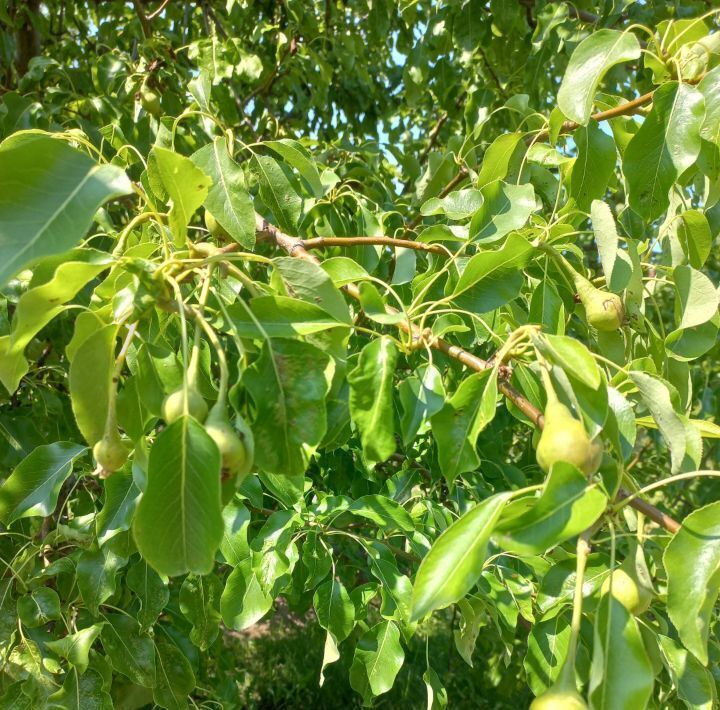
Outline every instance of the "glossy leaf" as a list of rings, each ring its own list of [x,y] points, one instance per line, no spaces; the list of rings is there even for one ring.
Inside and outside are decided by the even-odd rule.
[[[147,629],[155,623],[170,599],[170,593],[167,580],[160,577],[144,560],[140,559],[129,568],[126,577],[126,583],[129,589],[134,592],[140,602],[141,606],[136,618],[143,629]]]
[[[630,206],[645,219],[651,220],[663,213],[669,204],[668,193],[675,179],[695,162],[700,150],[700,129],[704,112],[704,100],[698,90],[688,85],[671,82],[660,87],[654,94],[652,110],[628,145],[623,157],[623,169],[628,187]]]
[[[255,213],[242,170],[230,157],[225,139],[217,137],[214,141],[193,154],[192,161],[200,170],[212,180],[203,203],[220,225],[229,233],[232,238],[246,249],[252,249],[255,243]]]
[[[187,698],[195,688],[196,682],[192,667],[185,655],[171,640],[161,634],[155,639],[156,657],[156,684],[153,690],[153,701],[164,708],[179,709],[187,707]]]
[[[720,503],[711,503],[687,516],[678,532],[669,543],[664,554],[664,563],[668,580],[668,613],[685,647],[705,665],[708,661],[708,645],[709,631],[714,606],[720,593]]]
[[[557,96],[558,106],[567,118],[582,125],[586,124],[590,115],[598,86],[608,70],[616,64],[637,59],[641,52],[640,45],[634,33],[608,29],[601,29],[591,34],[575,48],[568,64]]]
[[[400,641],[400,633],[397,626],[392,622],[386,621],[378,624],[365,632],[358,642],[350,671],[350,682],[353,688],[357,691],[366,699],[385,693],[392,688],[396,677],[404,661],[405,656]]]
[[[570,180],[570,195],[574,198],[579,209],[587,211],[594,199],[600,198],[604,195],[614,171],[616,160],[616,150],[613,138],[602,130],[596,121],[590,120],[586,126],[579,127],[574,133],[574,139],[577,146],[577,157],[573,165]]]
[[[92,333],[78,348],[70,368],[69,381],[72,405],[78,427],[89,445],[93,445],[103,437],[108,410],[115,365],[115,351],[118,326],[112,323]]]
[[[487,243],[497,241],[512,231],[521,228],[535,209],[535,193],[532,184],[514,185],[499,180],[490,183],[482,189],[483,203],[473,217],[470,226],[470,235],[471,240],[482,243]]]
[[[156,146],[153,150],[149,167],[156,188],[159,181],[170,204],[168,219],[174,243],[178,247],[184,246],[187,234],[187,227],[194,213],[203,204],[213,180],[200,169],[188,158],[165,148]]]
[[[56,505],[62,484],[72,472],[74,461],[87,450],[84,446],[67,442],[59,442],[52,444],[38,447],[34,450],[18,464],[13,472],[4,482],[0,488],[0,519],[6,526],[21,518],[35,516],[47,516],[51,514]]]
[[[8,392],[14,392],[29,369],[29,364],[23,352],[34,336],[48,323],[65,309],[64,304],[73,298],[88,281],[107,268],[110,261],[109,255],[89,249],[71,251],[59,257],[54,257],[43,260],[30,287],[20,298],[16,308],[10,333],[0,337],[0,380]]]
[[[106,622],[103,626],[100,638],[104,649],[114,669],[127,677],[133,682],[143,686],[153,688],[156,683],[155,651],[152,638],[142,633],[138,623],[130,617],[124,614],[108,614],[104,616]]]
[[[158,437],[151,450],[148,465],[148,486],[138,506],[133,526],[134,536],[140,553],[158,573],[169,576],[191,572],[202,574],[210,571],[223,534],[220,494],[220,456],[216,445],[198,422],[189,416],[182,416],[166,428]]]
[[[393,428],[387,425],[393,421],[393,376],[397,360],[397,351],[391,339],[387,337],[381,337],[373,340],[362,349],[357,366],[347,375],[350,386],[350,414],[359,431],[365,460],[369,464],[385,461],[394,453],[396,446]]]
[[[488,543],[507,500],[507,494],[496,494],[477,505],[456,521],[439,536],[428,553],[422,561],[414,582],[411,619],[419,620],[434,610],[443,608],[463,598],[478,580],[486,557]]]
[[[82,674],[87,669],[89,662],[89,655],[92,646],[102,630],[102,624],[96,624],[82,629],[72,634],[69,634],[60,639],[46,642],[47,647],[55,653],[64,658]]]
[[[327,425],[325,402],[331,373],[331,362],[327,355],[309,343],[277,338],[272,343],[265,341],[260,357],[244,372],[243,381],[255,403],[256,415],[252,425],[255,440],[256,462],[261,470],[276,474],[293,475],[304,473],[311,455],[324,436]]]
[[[600,710],[632,710],[646,706],[653,688],[654,674],[644,646],[637,622],[619,601],[609,594],[603,597],[596,612],[592,665],[590,677],[590,698],[593,708]]]
[[[222,585],[218,577],[211,575],[206,576],[188,575],[185,579],[180,589],[179,600],[180,610],[192,625],[190,641],[201,650],[205,651],[209,648],[217,637],[219,632],[220,615],[219,610]]]
[[[448,481],[454,480],[458,475],[475,469],[480,463],[475,447],[478,436],[495,415],[497,394],[497,372],[494,370],[471,375],[465,379],[439,412],[431,418],[432,429],[438,449],[438,455],[441,471]]]
[[[127,558],[114,549],[111,543],[100,548],[95,547],[82,553],[77,564],[77,584],[84,603],[94,616],[98,616],[100,605],[113,595],[116,590],[118,571],[127,564]]]
[[[513,515],[513,507],[509,506],[496,525],[493,538],[500,546],[509,551],[524,554],[540,553],[573,537],[589,527],[602,515],[607,504],[606,496],[596,487],[588,483],[584,474],[570,464],[558,462],[553,467],[540,497],[529,511]]]
[[[10,277],[41,257],[66,251],[75,245],[85,234],[97,209],[108,200],[131,192],[130,182],[122,170],[113,165],[97,165],[88,155],[73,148],[66,142],[39,131],[27,131],[14,134],[0,144],[0,275],[0,286],[4,286]]]

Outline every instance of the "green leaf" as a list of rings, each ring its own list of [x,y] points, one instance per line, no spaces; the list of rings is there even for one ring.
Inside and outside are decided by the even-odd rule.
[[[243,338],[282,337],[291,338],[302,335],[307,335],[335,328],[348,328],[347,323],[339,321],[317,305],[294,298],[279,296],[258,296],[251,300],[249,306],[241,299],[227,309],[233,332]]]
[[[304,586],[305,590],[314,589],[328,574],[332,568],[332,558],[328,550],[321,542],[320,534],[313,531],[306,533],[305,541],[302,548],[302,560],[303,564],[307,569],[307,578]]]
[[[535,250],[525,237],[513,232],[501,248],[491,251],[482,251],[471,257],[461,274],[453,293],[453,299],[460,307],[483,313],[487,313],[503,305],[517,296],[523,283],[522,275],[519,270],[525,266]]]
[[[704,113],[704,100],[698,90],[686,84],[668,82],[657,89],[654,94],[652,109],[627,147],[623,157],[623,171],[628,187],[630,206],[641,216],[649,221],[661,215],[669,205],[668,193],[677,177],[694,163],[700,151],[700,128]]]
[[[16,390],[22,377],[28,372],[29,364],[24,355],[25,348],[39,331],[54,318],[66,309],[65,303],[74,298],[83,286],[108,267],[112,257],[104,253],[89,249],[77,249],[57,257],[48,257],[39,264],[29,288],[20,298],[17,304],[10,334],[0,336],[0,381],[11,394]]]
[[[74,666],[68,670],[62,688],[48,697],[46,708],[51,709],[76,710],[107,710],[112,707],[112,698],[105,688],[105,681],[101,674],[94,669],[83,672]]]
[[[134,535],[140,553],[159,574],[173,576],[190,572],[205,574],[211,571],[223,533],[220,493],[220,456],[216,444],[197,421],[189,416],[182,416],[161,432],[150,451],[147,488],[138,506],[133,526]]]
[[[668,335],[665,342],[666,348],[678,359],[693,359],[699,357],[715,346],[720,322],[718,315],[718,308],[720,304],[720,295],[712,281],[704,274],[687,265],[675,267],[673,274],[677,296],[677,306],[680,313],[680,317],[677,329]]]
[[[495,525],[508,499],[508,494],[496,494],[484,500],[457,520],[440,535],[422,561],[417,573],[413,588],[411,620],[418,620],[437,609],[443,608],[463,598],[472,588],[479,579],[487,553],[487,547]]]
[[[309,343],[285,339],[277,339],[264,343],[261,355],[243,374],[243,382],[255,404],[256,414],[252,427],[255,443],[255,461],[260,470],[276,474],[297,475],[305,472],[311,456],[324,437],[327,425],[325,400],[332,375],[332,362],[326,354]]]
[[[239,631],[251,626],[261,619],[272,607],[273,598],[259,577],[258,573],[253,567],[253,560],[251,556],[239,562],[228,578],[220,601],[220,605],[223,621],[228,627]]]
[[[153,690],[153,699],[155,703],[165,708],[181,710],[188,707],[187,698],[196,687],[196,680],[192,668],[185,654],[168,638],[160,634],[155,638],[156,658],[156,675],[157,683]]]
[[[476,469],[480,463],[475,447],[478,435],[494,417],[497,405],[497,371],[493,369],[473,374],[463,380],[454,394],[431,419],[432,430],[438,449],[438,458],[441,472],[450,483],[459,475]]]
[[[410,444],[423,424],[441,409],[444,403],[445,391],[440,372],[435,366],[429,364],[418,368],[416,376],[412,376],[402,381],[398,387],[400,401],[402,406],[401,426],[404,445]]]
[[[578,380],[592,389],[596,391],[602,382],[600,370],[593,356],[584,344],[572,337],[560,335],[546,334],[536,340],[537,345],[543,355],[553,363],[559,366],[571,377]]]
[[[398,502],[381,495],[371,494],[359,497],[347,508],[347,512],[370,520],[387,531],[396,530],[401,530],[405,532],[413,532],[415,527],[409,514]]]
[[[162,147],[155,146],[150,156],[148,169],[155,187],[159,180],[171,206],[168,216],[168,222],[175,246],[180,247],[185,245],[187,234],[187,227],[194,213],[203,203],[213,182],[211,178],[195,165],[191,159]]]
[[[55,442],[57,443],[37,447],[17,465],[14,471],[5,481],[0,489],[0,519],[6,526],[21,518],[36,516],[49,516],[55,508],[62,485],[71,473],[75,459],[87,451],[87,447],[69,442]]]
[[[115,323],[103,327],[91,334],[78,348],[70,366],[69,383],[71,402],[77,425],[88,444],[92,446],[103,437],[108,411],[115,365],[115,350],[118,327]]]
[[[709,223],[704,213],[696,209],[689,209],[678,216],[677,233],[678,238],[691,266],[696,269],[701,269],[710,254],[713,238]]]
[[[89,655],[91,647],[100,634],[102,629],[103,623],[90,626],[82,629],[73,634],[69,634],[60,639],[52,641],[46,641],[45,644],[51,651],[66,659],[82,674],[86,671],[89,663]]]
[[[137,684],[151,688],[155,686],[156,682],[155,650],[151,637],[143,634],[138,623],[131,617],[125,614],[106,614],[100,638],[107,657],[115,670],[124,675]]]
[[[387,460],[394,453],[396,445],[392,423],[394,418],[393,401],[393,377],[397,360],[397,351],[391,339],[387,335],[374,339],[363,347],[356,367],[348,374],[347,379],[350,385],[350,413],[359,431],[363,449],[363,457],[368,465]]]
[[[641,47],[635,35],[631,32],[624,32],[608,29],[601,29],[592,33],[575,48],[566,69],[557,97],[558,106],[567,118],[583,125],[588,123],[598,86],[606,73],[612,66],[620,63],[638,59],[641,53]]]
[[[260,197],[271,211],[275,219],[275,223],[286,233],[292,234],[296,232],[302,209],[302,200],[294,183],[294,178],[289,173],[288,169],[269,156],[254,155],[253,160],[256,167],[260,185]]]
[[[654,673],[643,644],[637,620],[610,594],[603,596],[597,609],[594,626],[593,658],[590,679],[590,698],[593,708],[600,710],[635,710],[646,707],[653,689]]]
[[[400,643],[400,633],[397,626],[392,621],[384,621],[366,631],[358,641],[350,671],[350,685],[367,701],[374,696],[382,694],[390,690],[404,661],[404,652]]]
[[[12,135],[0,144],[0,286],[4,286],[10,277],[41,257],[66,251],[79,242],[90,226],[96,210],[108,200],[131,192],[131,184],[122,170],[115,166],[97,164],[85,154],[71,147],[66,141],[55,139],[39,131],[24,131]]]
[[[460,613],[460,624],[459,628],[453,631],[455,646],[458,652],[466,663],[471,667],[473,667],[472,657],[480,630],[486,620],[483,603],[479,599],[470,598],[468,599],[462,599],[457,602],[457,608]]]
[[[560,462],[554,465],[539,499],[528,511],[513,515],[513,505],[508,506],[494,529],[493,539],[506,550],[520,554],[530,554],[541,553],[575,536],[593,524],[603,513],[607,504],[606,496],[593,484],[588,484],[586,477],[572,465]],[[527,499],[519,499],[516,504],[523,511],[526,505]]]
[[[212,179],[212,183],[204,200],[204,205],[233,239],[247,249],[251,249],[255,246],[256,232],[256,224],[254,207],[246,186],[243,170],[231,159],[225,138],[217,137],[212,143],[205,146],[191,156],[193,163]]]
[[[523,227],[530,215],[535,209],[535,192],[532,184],[514,185],[497,180],[482,188],[483,203],[471,219],[469,235],[470,239],[475,242],[486,243],[497,241],[512,231]]]
[[[220,550],[227,564],[235,567],[250,555],[250,549],[248,543],[248,529],[250,521],[250,512],[237,496],[226,505],[222,512],[224,527],[223,539],[220,545]]]
[[[111,543],[100,548],[94,547],[83,552],[78,560],[77,567],[77,584],[84,603],[94,617],[99,615],[99,606],[115,593],[118,574],[119,570],[127,564],[127,557],[117,553]]]
[[[573,135],[577,148],[577,157],[573,165],[570,177],[569,195],[574,198],[579,209],[585,211],[589,209],[592,201],[604,195],[614,171],[616,160],[616,150],[613,138],[602,130],[596,121],[590,120],[587,125],[579,127]]]
[[[494,139],[485,152],[479,172],[475,183],[479,188],[483,188],[491,183],[508,178],[508,182],[514,182],[519,174],[526,151],[526,146],[523,134],[519,132],[502,134]]]
[[[319,625],[333,635],[335,642],[339,643],[349,636],[355,624],[355,608],[346,589],[342,583],[334,577],[322,584],[316,589],[313,599],[313,604]]]
[[[638,388],[643,401],[657,424],[670,450],[672,463],[671,472],[676,473],[683,468],[688,448],[688,430],[683,420],[673,407],[670,391],[666,383],[657,377],[640,371],[630,371],[630,378]]]
[[[314,197],[319,199],[323,197],[325,190],[322,184],[318,171],[309,154],[301,144],[294,140],[285,138],[285,139],[267,141],[263,142],[263,146],[272,150],[283,158],[286,162],[297,170],[307,183],[311,190]]]
[[[619,245],[619,239],[615,222],[612,212],[607,204],[599,200],[593,200],[591,207],[591,216],[595,239],[609,291],[620,293],[629,285],[632,276],[633,266],[631,258]]]
[[[273,265],[281,277],[289,295],[317,306],[341,323],[352,324],[347,304],[338,288],[324,270],[318,264],[290,257],[279,257],[273,260]]]
[[[702,666],[698,660],[684,649],[677,641],[659,633],[657,638],[667,668],[677,689],[678,697],[686,703],[687,707],[699,710],[712,710],[716,703],[715,682],[709,670]]]
[[[547,691],[557,679],[567,655],[570,637],[570,626],[566,614],[550,614],[545,618],[540,619],[533,625],[528,638],[526,654],[523,663],[532,692],[537,696]]]
[[[34,590],[29,594],[18,598],[17,603],[17,613],[19,618],[23,625],[29,628],[34,628],[45,625],[50,621],[60,619],[61,615],[60,600],[56,591],[47,587],[41,587]]]
[[[452,220],[462,220],[467,218],[474,214],[482,205],[483,201],[483,195],[479,190],[473,189],[466,189],[451,192],[444,198],[433,197],[424,203],[421,208],[421,214],[425,216],[441,214],[445,215]]]
[[[222,581],[216,576],[211,574],[206,576],[188,575],[184,580],[180,590],[179,599],[180,610],[192,625],[190,636],[191,642],[202,651],[208,650],[219,634],[220,612],[220,601],[222,590]]]
[[[720,502],[715,502],[693,512],[685,518],[681,527],[667,546],[663,559],[668,581],[667,604],[668,613],[685,647],[706,666],[708,662],[708,643],[710,624],[713,617],[713,609],[720,593]]]
[[[141,493],[134,481],[132,471],[121,470],[116,472],[104,482],[105,497],[103,506],[95,520],[98,543],[102,545],[119,533],[130,529],[134,515]]]
[[[126,585],[139,599],[141,606],[136,618],[143,629],[147,629],[154,624],[169,601],[170,595],[167,580],[159,576],[144,560],[140,559],[129,568],[126,577]]]
[[[364,282],[359,285],[359,298],[362,309],[367,317],[371,320],[384,325],[395,325],[407,319],[401,312],[388,313],[385,307],[386,305],[384,300],[376,286],[369,282]]]

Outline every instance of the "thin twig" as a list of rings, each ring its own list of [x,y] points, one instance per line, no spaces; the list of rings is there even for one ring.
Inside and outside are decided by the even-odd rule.
[[[140,0],[133,0],[133,6],[140,23],[144,38],[147,39],[151,37],[152,33],[149,21],[145,14],[144,9]]]

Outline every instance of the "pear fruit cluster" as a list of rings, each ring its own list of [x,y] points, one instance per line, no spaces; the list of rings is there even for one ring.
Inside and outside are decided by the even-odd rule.
[[[253,462],[253,443],[251,430],[241,417],[237,418],[237,431],[229,421],[224,402],[218,401],[208,413],[207,403],[197,389],[191,386],[187,388],[187,395],[184,387],[168,394],[162,406],[163,419],[170,424],[186,413],[204,425],[207,433],[217,446],[221,456],[221,466],[223,479],[241,480],[249,473]]]

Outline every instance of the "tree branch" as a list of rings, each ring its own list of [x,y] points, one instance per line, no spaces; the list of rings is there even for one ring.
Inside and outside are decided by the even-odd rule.
[[[146,39],[150,38],[152,33],[150,25],[141,2],[140,0],[133,0],[133,5],[136,14],[139,20],[144,38]]]
[[[426,243],[403,239],[398,239],[386,236],[357,236],[353,237],[320,237],[304,240],[302,240],[302,245],[306,250],[336,246],[347,247],[374,245],[405,248],[422,251],[448,256],[448,251],[440,245]]]
[[[432,347],[457,360],[472,370],[482,371],[492,366],[486,361],[468,352],[441,339],[426,340],[422,331],[414,325],[401,321],[396,325],[401,329],[412,334],[413,339],[426,341]],[[256,213],[256,228],[257,232],[270,238],[291,256],[318,264],[319,260],[304,248],[303,241],[286,234]],[[541,429],[544,425],[543,413],[505,380],[500,380],[498,388],[510,400],[532,421]],[[639,498],[634,498],[628,504],[673,534],[679,530],[680,524],[651,504]],[[347,294],[359,301],[360,293],[356,285],[351,283],[343,287]],[[617,497],[628,497],[630,493],[621,488]],[[386,306],[386,311],[391,314],[398,313],[396,309]]]

